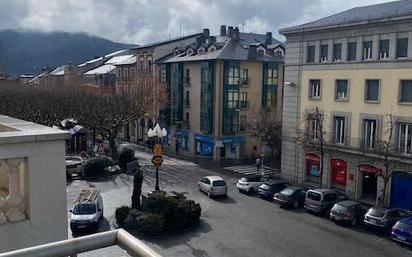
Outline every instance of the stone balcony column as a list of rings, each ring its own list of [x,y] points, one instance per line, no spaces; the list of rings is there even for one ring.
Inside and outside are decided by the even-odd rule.
[[[9,159],[4,161],[9,175],[9,194],[6,198],[5,204],[7,210],[5,214],[9,222],[17,222],[25,219],[25,214],[26,213],[22,212],[23,199],[20,194],[19,189],[18,174],[18,170],[23,161],[20,157],[15,159]]]
[[[7,223],[7,219],[3,212],[4,209],[6,204],[4,199],[0,196],[0,226],[5,224]]]

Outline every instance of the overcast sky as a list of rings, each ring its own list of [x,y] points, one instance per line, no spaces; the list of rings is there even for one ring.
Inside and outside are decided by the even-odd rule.
[[[218,33],[221,24],[239,26],[241,31],[262,33],[273,30],[275,38],[278,29],[311,21],[357,6],[388,2],[388,0],[253,0],[0,0],[0,29],[25,29],[47,31],[87,32],[87,33],[107,38],[114,41],[138,44],[146,43],[165,38],[198,32],[205,28],[210,28],[212,33]]]

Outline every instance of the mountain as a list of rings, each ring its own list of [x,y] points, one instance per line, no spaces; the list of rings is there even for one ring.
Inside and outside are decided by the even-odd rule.
[[[106,39],[82,33],[52,32],[25,31],[17,30],[0,30],[0,72],[2,71],[12,75],[29,74],[36,74],[40,73],[41,69],[47,67],[53,68],[68,63],[79,64],[85,61],[92,59],[97,56],[102,56],[111,52],[132,47],[133,45],[114,42]]]

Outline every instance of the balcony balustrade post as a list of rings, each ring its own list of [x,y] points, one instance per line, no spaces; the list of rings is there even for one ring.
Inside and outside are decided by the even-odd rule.
[[[9,194],[6,198],[6,208],[7,210],[5,214],[9,222],[17,222],[25,219],[25,213],[21,211],[23,202],[23,200],[19,192],[18,173],[18,169],[24,159],[18,158],[14,159],[9,159],[5,161],[5,164],[8,172],[9,178]]]
[[[6,204],[4,199],[0,196],[0,226],[5,224],[7,223],[7,219],[3,212],[4,209]]]

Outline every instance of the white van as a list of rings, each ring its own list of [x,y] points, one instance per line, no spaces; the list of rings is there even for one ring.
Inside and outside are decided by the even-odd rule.
[[[79,195],[74,204],[73,209],[70,210],[71,213],[70,218],[70,226],[73,234],[75,234],[84,231],[93,231],[97,230],[99,222],[103,217],[103,203],[102,198],[99,190],[95,190],[83,189]]]

